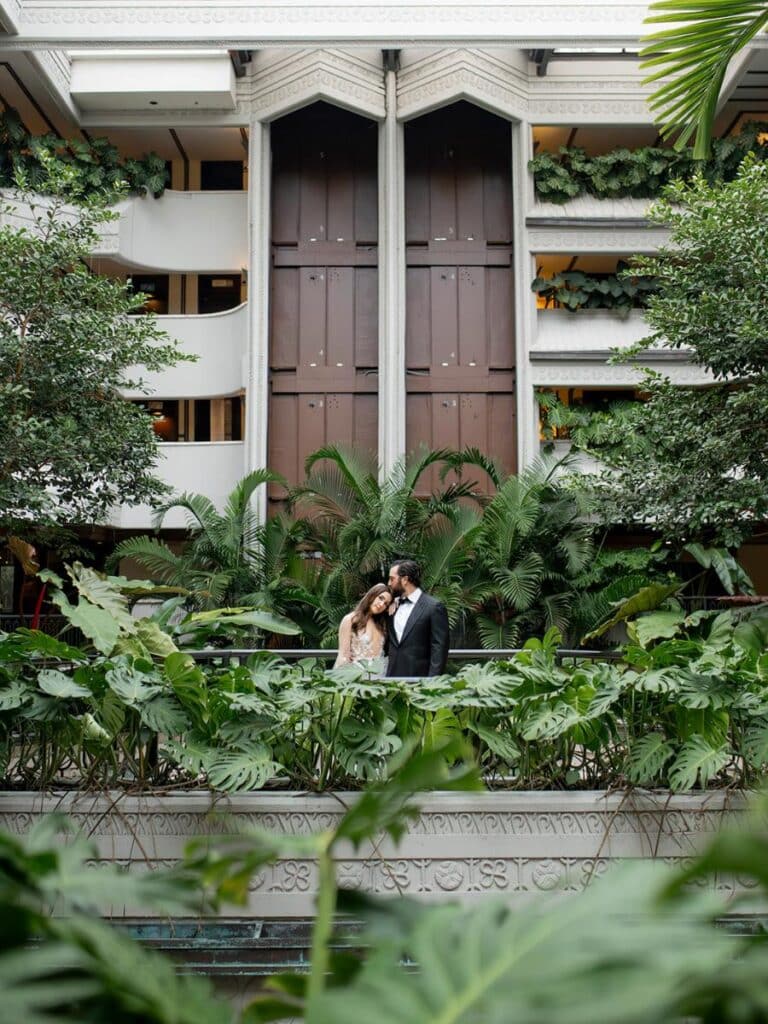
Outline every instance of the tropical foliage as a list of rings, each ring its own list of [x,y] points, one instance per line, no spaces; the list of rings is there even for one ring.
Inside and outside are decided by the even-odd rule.
[[[160,505],[154,514],[155,528],[159,530],[170,510],[181,509],[187,514],[190,538],[179,553],[156,537],[139,536],[122,541],[111,554],[110,565],[116,566],[124,557],[135,560],[160,583],[180,588],[187,593],[190,605],[200,610],[243,605],[270,611],[285,611],[302,580],[310,571],[309,563],[299,557],[298,550],[306,532],[302,523],[287,522],[279,515],[265,524],[259,521],[254,500],[256,490],[268,483],[282,483],[280,476],[267,470],[256,470],[245,476],[230,493],[222,512],[218,511],[211,500],[202,494],[183,493]]]
[[[565,203],[582,195],[588,195],[598,199],[657,198],[667,184],[677,180],[689,181],[696,174],[701,174],[710,183],[733,180],[744,157],[750,152],[761,161],[768,158],[768,147],[765,143],[766,123],[749,122],[736,134],[714,140],[708,153],[699,154],[688,148],[670,148],[647,146],[628,149],[623,147],[598,155],[588,155],[584,149],[577,147],[560,147],[557,153],[542,150],[529,163],[537,197],[545,202]]]
[[[169,182],[165,159],[152,152],[139,159],[122,158],[117,148],[104,137],[64,139],[52,132],[38,137],[29,133],[15,110],[9,107],[0,114],[0,188],[12,188],[18,176],[23,178],[31,191],[44,194],[52,192],[51,168],[64,172],[68,191],[78,195],[105,194],[111,198],[119,198],[126,189],[131,193],[161,195]]]
[[[531,284],[531,289],[545,300],[545,305],[575,311],[579,309],[611,309],[627,313],[634,308],[644,308],[648,303],[649,299],[658,289],[658,283],[651,278],[646,278],[622,272],[622,268],[627,266],[619,262],[618,273],[595,276],[576,270],[559,272],[548,278],[537,276]]]
[[[627,622],[629,642],[613,659],[564,661],[557,654],[560,636],[553,628],[540,640],[532,639],[510,660],[462,667],[455,675],[409,683],[374,678],[379,665],[349,666],[329,672],[309,658],[291,667],[267,652],[256,652],[241,664],[212,656],[204,667],[177,646],[183,638],[228,617],[226,612],[194,613],[167,634],[160,617],[123,624],[123,609],[104,579],[78,569],[72,576],[87,608],[78,618],[94,635],[98,653],[93,656],[32,630],[19,630],[0,641],[0,729],[4,786],[25,789],[55,786],[126,787],[206,785],[231,792],[280,785],[303,789],[354,788],[382,776],[390,756],[404,749],[435,750],[449,737],[463,736],[489,785],[516,788],[599,788],[630,784],[669,786],[673,791],[715,785],[754,785],[768,765],[768,614],[760,608],[744,613],[685,612],[673,596],[679,584],[655,584],[620,604],[602,630],[620,621]],[[92,621],[110,606],[121,625],[117,636],[108,638]]]
[[[82,837],[62,836],[71,827],[58,816],[44,821],[27,837],[0,835],[0,907],[3,917],[0,969],[6,1018],[38,1024],[58,1024],[86,1020],[99,1024],[244,1024],[291,1019],[323,1024],[364,1020],[442,1024],[541,1020],[558,1024],[655,1024],[660,1020],[716,1021],[727,1024],[767,1019],[765,935],[733,936],[716,918],[740,908],[710,891],[723,876],[734,873],[761,891],[768,889],[768,852],[762,818],[756,812],[749,828],[721,832],[683,871],[657,862],[616,867],[578,893],[543,895],[514,908],[487,896],[467,908],[449,904],[427,905],[405,898],[377,899],[339,887],[337,860],[350,844],[377,843],[384,834],[396,843],[418,812],[413,797],[431,789],[471,791],[480,787],[477,775],[460,744],[454,742],[434,751],[391,761],[384,781],[373,785],[327,831],[306,835],[271,834],[260,830],[210,836],[192,842],[177,868],[131,875],[104,864],[96,874],[86,863],[95,851]],[[207,980],[177,974],[173,964],[97,916],[98,911],[127,904],[180,914],[216,909],[225,901],[246,904],[251,877],[267,865],[287,856],[316,862],[319,887],[307,972],[273,975],[254,999],[238,1012],[213,995]],[[354,917],[364,928],[354,936],[358,950],[350,951],[348,929],[339,933],[333,919],[338,910]]]
[[[656,281],[659,289],[649,297],[645,318],[651,334],[617,359],[636,358],[641,349],[683,350],[710,380],[706,386],[684,387],[649,369],[640,385],[648,400],[623,407],[614,415],[602,415],[588,450],[609,468],[595,480],[596,506],[603,523],[648,525],[678,546],[692,541],[735,549],[768,514],[768,465],[763,454],[768,446],[768,361],[765,344],[768,301],[768,237],[764,229],[768,213],[768,164],[746,160],[733,181],[710,187],[702,178],[669,186],[665,198],[652,207],[651,220],[670,225],[671,239],[655,256],[635,257],[631,273]]]
[[[646,84],[661,82],[650,101],[651,109],[655,111],[664,135],[678,134],[677,146],[684,146],[695,133],[695,159],[707,157],[719,97],[730,61],[768,25],[768,4],[763,0],[657,0],[650,5],[650,16],[645,20],[648,25],[669,24],[673,26],[653,33],[645,39],[643,69],[652,71],[645,80]]]
[[[158,444],[147,415],[123,397],[123,389],[146,390],[139,367],[155,372],[186,358],[166,337],[153,316],[130,316],[137,299],[123,283],[93,274],[87,263],[104,223],[114,218],[102,193],[67,203],[61,196],[79,192],[74,172],[42,157],[54,197],[46,198],[29,191],[29,183],[20,177],[14,203],[26,205],[27,225],[16,227],[12,218],[0,228],[0,277],[3,283],[0,355],[0,534],[16,534],[29,541],[40,527],[99,522],[116,503],[154,501],[163,486],[153,473]]]

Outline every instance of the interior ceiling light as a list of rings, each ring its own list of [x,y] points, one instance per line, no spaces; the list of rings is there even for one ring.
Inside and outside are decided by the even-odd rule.
[[[149,100],[149,104],[152,105],[158,105],[158,101],[156,100]]]

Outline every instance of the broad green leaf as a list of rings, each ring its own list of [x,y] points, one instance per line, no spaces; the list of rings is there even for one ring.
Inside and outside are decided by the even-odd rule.
[[[656,865],[636,865],[615,869],[584,892],[541,903],[538,899],[510,909],[498,900],[485,899],[470,907],[437,905],[419,913],[404,942],[389,941],[378,956],[372,956],[350,983],[338,989],[328,988],[308,1009],[307,1020],[314,1024],[469,1024],[597,1024],[636,1024],[679,1018],[681,1000],[729,962],[731,939],[711,928],[704,918],[705,895],[690,898],[684,912],[672,914],[656,909],[658,888],[669,876]]]
[[[703,789],[707,784],[730,760],[730,753],[726,745],[714,747],[702,736],[694,735],[680,749],[669,771],[670,784],[673,791],[692,790],[698,781]]]
[[[204,766],[209,784],[214,788],[228,792],[249,791],[263,788],[266,783],[283,771],[283,767],[272,759],[270,750],[261,743],[251,743],[234,750],[215,750],[206,760]]]
[[[180,625],[178,630],[183,632],[186,625],[248,625],[264,631],[287,635],[295,635],[301,632],[301,628],[287,618],[270,612],[246,608],[224,608],[190,614]]]
[[[747,653],[754,656],[758,656],[762,654],[766,647],[765,638],[763,631],[758,624],[754,622],[747,621],[737,624],[733,631],[733,641]]]
[[[48,657],[56,658],[67,661],[87,661],[88,655],[82,649],[63,642],[39,630],[33,630],[20,627],[13,634],[14,641],[21,649],[42,654]]]
[[[59,699],[88,697],[92,695],[89,689],[76,683],[71,677],[56,669],[44,669],[39,672],[37,680],[39,688],[48,695]]]
[[[113,739],[113,735],[103,727],[91,713],[87,712],[81,716],[83,735],[84,740],[100,744],[107,744],[111,743]]]
[[[610,619],[585,636],[582,642],[602,636],[617,624],[645,612],[654,610],[681,588],[682,583],[664,584],[655,583],[640,589],[637,593],[627,600],[622,602],[613,614]]]
[[[642,647],[647,648],[651,641],[661,638],[670,638],[675,636],[679,630],[685,617],[685,612],[681,609],[665,611],[658,611],[638,617],[633,623],[636,636],[639,643]]]
[[[650,733],[633,743],[627,762],[626,770],[628,779],[636,785],[644,785],[659,780],[664,766],[674,753],[674,746],[659,733]]]
[[[114,649],[120,635],[120,625],[110,612],[82,600],[76,605],[71,604],[63,593],[57,592],[52,597],[53,602],[57,604],[64,616],[89,639],[100,652],[106,655],[111,654]]]
[[[140,716],[142,723],[155,732],[174,735],[184,732],[190,727],[190,720],[184,710],[175,698],[168,696],[157,696],[141,704],[140,709]]]
[[[145,676],[128,665],[123,664],[114,666],[106,672],[106,680],[111,690],[126,704],[132,707],[137,707],[161,693],[162,687],[154,683],[148,682]]]
[[[114,584],[106,577],[92,569],[76,562],[70,567],[70,574],[82,598],[109,613],[114,620],[118,623],[121,629],[132,632],[136,621],[131,616],[126,598]]]
[[[764,719],[748,728],[745,733],[743,743],[744,755],[749,764],[756,768],[761,768],[768,764],[768,722]]]
[[[509,767],[514,765],[520,760],[520,750],[513,738],[509,734],[479,722],[467,723],[467,728],[481,739],[492,753],[503,760]]]
[[[13,710],[20,707],[30,699],[31,693],[29,686],[20,679],[14,679],[10,683],[0,686],[0,711],[6,711]]]

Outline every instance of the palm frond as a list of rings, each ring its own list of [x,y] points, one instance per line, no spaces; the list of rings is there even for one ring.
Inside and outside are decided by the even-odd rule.
[[[186,511],[189,528],[192,532],[201,532],[214,541],[214,532],[221,518],[212,501],[202,494],[184,492],[158,507],[153,516],[153,527],[159,531],[166,516],[171,509],[180,508]]]
[[[768,10],[765,0],[658,0],[650,5],[651,14],[645,24],[674,23],[674,27],[655,32],[647,37],[641,55],[645,59],[641,66],[644,70],[655,69],[644,80],[645,84],[651,84],[672,75],[672,80],[660,85],[648,104],[657,113],[663,137],[679,131],[676,146],[683,147],[695,133],[694,157],[702,160],[708,153],[718,100],[729,63],[734,56],[768,25]]]
[[[154,580],[175,585],[182,579],[184,568],[184,560],[176,554],[163,542],[155,538],[144,536],[127,538],[115,547],[109,564],[117,563],[124,558],[130,558],[136,561],[151,574]]]

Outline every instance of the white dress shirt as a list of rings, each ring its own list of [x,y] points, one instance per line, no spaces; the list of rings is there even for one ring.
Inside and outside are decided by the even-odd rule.
[[[398,642],[402,639],[402,635],[413,608],[419,599],[422,593],[421,588],[415,588],[406,603],[403,599],[399,599],[398,606],[394,616],[394,627]]]

